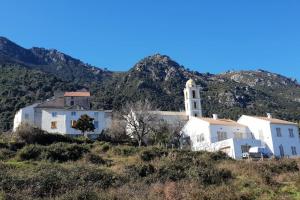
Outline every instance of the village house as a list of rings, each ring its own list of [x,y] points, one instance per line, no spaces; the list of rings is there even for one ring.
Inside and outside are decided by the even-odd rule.
[[[188,80],[184,91],[184,95],[186,114],[189,119],[182,129],[182,141],[184,145],[188,143],[191,150],[196,151],[204,150],[209,151],[222,151],[226,153],[231,157],[236,159],[240,159],[249,154],[250,149],[263,149],[263,152],[269,156],[283,157],[288,156],[300,156],[300,151],[299,130],[297,124],[295,123],[273,118],[269,113],[267,117],[258,117],[242,115],[237,122],[229,119],[219,119],[217,114],[214,114],[212,118],[202,117],[202,113],[200,91],[200,87],[196,85],[193,80]]]
[[[190,146],[193,151],[205,150],[206,151],[222,151],[226,153],[231,157],[237,159],[242,159],[243,153],[248,152],[251,146],[261,146],[261,141],[254,138],[252,134],[249,130],[247,126],[238,123],[232,120],[226,119],[219,119],[215,113],[212,118],[198,117],[191,117],[189,121],[185,125],[182,130],[184,138],[188,138],[190,141]]]
[[[272,115],[268,113],[266,117],[251,116],[243,115],[239,118],[238,123],[247,126],[254,136],[257,139],[261,140],[264,146],[272,152],[272,154],[278,157],[283,157],[287,156],[291,157],[300,155],[300,147],[299,132],[298,125],[295,123],[278,119],[272,117]]]
[[[43,102],[34,104],[21,109],[15,114],[13,130],[16,131],[18,127],[22,124],[26,123],[40,128],[50,133],[58,133],[71,136],[78,136],[82,133],[80,131],[73,128],[72,127],[76,121],[81,117],[79,116],[86,114],[94,119],[94,124],[95,130],[86,134],[90,137],[94,138],[101,134],[103,130],[107,129],[110,125],[111,121],[111,111],[99,110],[91,109],[91,105],[90,100],[91,97],[90,92],[84,91],[80,91],[78,92],[65,92],[64,95],[54,97]]]

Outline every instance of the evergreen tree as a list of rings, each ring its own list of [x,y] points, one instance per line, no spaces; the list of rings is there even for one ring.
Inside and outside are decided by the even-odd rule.
[[[74,129],[79,130],[81,131],[83,135],[87,137],[88,136],[84,134],[87,132],[90,132],[95,130],[94,124],[93,121],[94,119],[90,117],[86,114],[83,115],[82,114],[78,120],[77,120],[73,126]]]

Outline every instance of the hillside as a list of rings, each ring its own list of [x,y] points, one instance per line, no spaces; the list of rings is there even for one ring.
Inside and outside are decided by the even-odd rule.
[[[0,66],[0,130],[7,130],[12,127],[13,119],[13,114],[19,109],[25,106],[37,101],[44,100],[53,96],[55,91],[59,91],[72,90],[80,89],[81,87],[73,83],[67,82],[60,79],[53,75],[49,74],[36,70],[29,70],[17,64],[4,64]]]
[[[81,138],[72,139],[58,134],[40,133],[39,130],[28,129],[15,133],[12,138],[0,134],[0,199],[25,199],[69,200],[78,199],[93,200],[126,199],[189,200],[195,199],[204,200],[227,200],[278,199],[299,199],[300,187],[299,159],[287,159],[258,161],[232,160],[221,152],[195,152],[173,149],[167,149],[153,146],[145,147],[137,147],[129,145],[115,145],[101,141],[94,142]]]
[[[86,82],[97,81],[101,81],[104,77],[109,76],[111,73],[94,66],[92,66],[70,56],[58,51],[54,49],[46,49],[42,48],[34,47],[30,49],[26,49],[16,44],[4,37],[0,37],[0,64],[5,64],[9,63],[18,64],[25,67],[25,68],[39,70],[48,73],[52,74],[62,79],[75,82],[75,83],[86,84]]]
[[[267,112],[271,112],[274,116],[289,120],[300,121],[300,84],[284,76],[261,70],[253,71],[240,71],[221,74],[213,74],[191,71],[182,66],[168,56],[157,54],[141,59],[128,72],[118,73],[105,70],[86,64],[81,61],[56,50],[49,50],[41,48],[26,49],[0,36],[0,78],[3,91],[0,96],[1,103],[0,108],[0,121],[7,124],[0,126],[1,131],[12,127],[9,123],[18,108],[49,97],[57,90],[65,90],[81,88],[87,88],[93,93],[93,108],[118,109],[128,101],[133,101],[146,98],[150,99],[159,109],[179,111],[184,109],[183,98],[183,89],[187,80],[192,77],[202,88],[201,94],[204,115],[209,116],[213,113],[219,113],[221,117],[228,117],[236,119],[242,114],[263,115]],[[35,94],[42,88],[47,88],[47,94]],[[30,78],[24,78],[23,73]]]

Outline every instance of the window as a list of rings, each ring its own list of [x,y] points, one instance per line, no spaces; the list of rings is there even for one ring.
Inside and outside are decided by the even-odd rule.
[[[292,154],[293,155],[297,155],[296,147],[295,146],[291,146]]]
[[[195,98],[196,98],[196,95],[195,90],[192,90],[192,97]]]
[[[95,119],[96,118],[98,118],[98,112],[94,112]]]
[[[289,131],[289,135],[290,137],[294,137],[294,133],[292,128],[289,128],[288,131]]]
[[[281,130],[281,128],[276,128],[276,131],[277,137],[282,137]]]
[[[194,116],[197,117],[197,114],[195,112]]]
[[[201,134],[196,136],[197,142],[201,142],[204,141],[204,136],[205,135]]]
[[[73,128],[75,126],[76,122],[76,120],[71,120],[71,128]]]
[[[284,150],[282,145],[279,146],[280,156],[283,157],[284,157]]]
[[[194,103],[194,109],[198,108],[197,107],[197,103],[195,101]]]
[[[74,105],[74,101],[72,99],[70,102],[71,107],[72,106]]]
[[[25,113],[25,119],[29,119],[29,114],[27,113]]]
[[[235,138],[240,139],[244,138],[243,137],[243,133],[241,132],[234,132]]]
[[[218,131],[217,133],[218,141],[226,140],[227,138],[227,132],[222,131]]]
[[[57,127],[57,122],[56,121],[52,121],[51,124],[51,129],[56,129]]]
[[[57,112],[52,112],[52,117],[57,117]]]
[[[72,113],[71,111],[71,116],[76,116],[76,112],[74,110]]]
[[[98,129],[99,127],[99,122],[98,121],[94,121],[94,125],[95,129]]]

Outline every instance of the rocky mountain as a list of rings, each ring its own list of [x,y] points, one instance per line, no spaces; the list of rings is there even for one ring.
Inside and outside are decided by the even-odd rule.
[[[42,48],[34,47],[30,49],[26,49],[16,44],[4,37],[0,37],[0,64],[5,64],[9,63],[14,64],[18,64],[27,68],[32,69],[39,70],[48,73],[52,74],[62,79],[70,81],[71,80],[74,82],[84,84],[88,81],[100,81],[104,78],[110,76],[111,72],[105,71],[97,67],[92,66],[70,56],[58,51],[54,49],[46,49]]]
[[[93,108],[118,109],[128,101],[134,101],[147,98],[162,110],[171,110],[178,111],[184,109],[183,98],[183,89],[187,80],[192,77],[202,88],[201,92],[204,115],[209,116],[213,113],[219,113],[221,117],[238,118],[240,114],[263,115],[267,112],[271,112],[275,116],[285,119],[296,121],[300,121],[300,85],[296,81],[281,75],[261,70],[229,72],[215,75],[207,73],[201,73],[189,70],[179,64],[166,55],[156,54],[145,58],[136,63],[129,71],[121,73],[107,71],[91,66],[58,51],[39,48],[24,49],[5,38],[0,38],[0,81],[1,85],[0,100],[0,120],[2,124],[0,129],[5,130],[11,127],[12,118],[16,110],[24,106],[53,95],[55,91],[86,88],[93,92]]]

